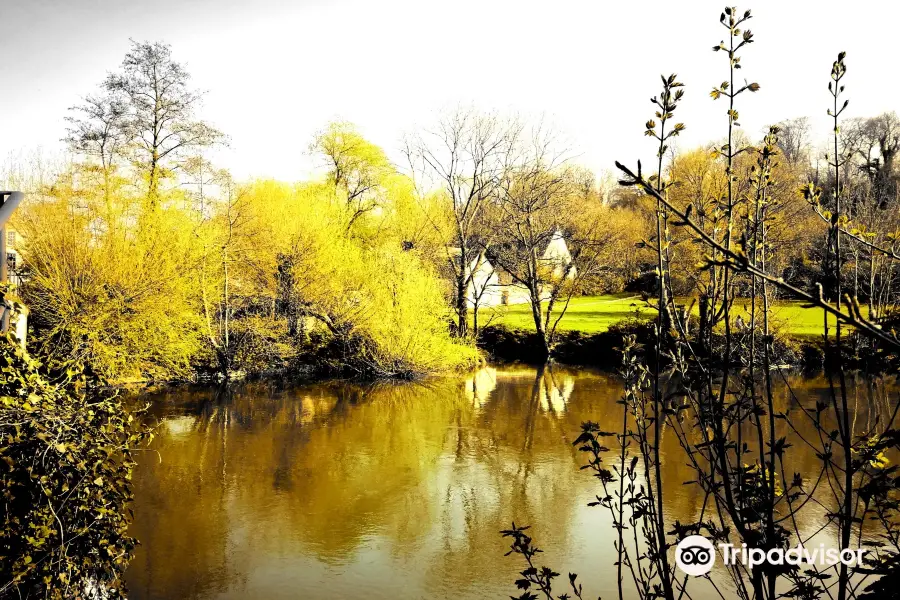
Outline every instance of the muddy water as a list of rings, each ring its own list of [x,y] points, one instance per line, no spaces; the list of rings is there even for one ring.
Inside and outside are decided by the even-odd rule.
[[[193,599],[507,598],[516,592],[513,582],[521,565],[515,557],[503,557],[508,543],[497,534],[512,522],[533,524],[534,539],[546,552],[539,558],[562,573],[579,572],[587,597],[616,597],[612,522],[605,509],[585,506],[599,490],[587,472],[578,470],[585,458],[571,446],[583,420],[594,420],[613,432],[621,426],[621,383],[613,376],[585,371],[504,367],[485,369],[473,376],[414,384],[357,384],[329,382],[287,387],[251,383],[230,389],[192,388],[146,396],[160,425],[150,451],[143,453],[136,474],[135,522],[132,530],[142,543],[126,576],[132,600]],[[696,519],[704,497],[696,486],[681,484],[692,477],[673,432],[666,431],[662,447],[666,508],[669,518]],[[890,387],[859,380],[850,385],[858,428],[890,410],[898,395]],[[788,376],[777,385],[777,409],[794,413],[827,397],[827,382]],[[819,464],[811,449],[797,442],[789,449],[791,470],[810,477]],[[810,535],[821,527],[823,510],[806,510],[799,528]],[[700,585],[690,591],[694,599],[714,596]],[[833,532],[819,532],[815,541],[833,539]]]

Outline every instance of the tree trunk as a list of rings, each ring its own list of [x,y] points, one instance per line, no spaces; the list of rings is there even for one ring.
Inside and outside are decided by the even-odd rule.
[[[457,279],[457,304],[456,308],[457,312],[457,336],[461,338],[465,337],[467,333],[467,316],[468,310],[466,292],[466,275],[464,267]]]
[[[699,322],[698,333],[701,351],[702,355],[707,355],[709,350],[707,342],[708,340],[708,333],[710,326],[710,300],[708,294],[702,293],[699,299]]]
[[[876,293],[875,262],[875,257],[874,252],[870,250],[869,255],[870,268],[869,277],[869,284],[868,303],[869,313],[868,317],[871,321],[877,319],[878,315],[875,308],[875,302],[874,297]]]
[[[223,376],[226,380],[229,378],[230,364],[230,358],[232,351],[230,340],[230,309],[229,286],[228,256],[227,247],[223,248],[222,261],[224,278],[223,281],[223,298],[224,302],[223,311],[223,343],[219,352],[220,358],[220,366]]]
[[[538,338],[542,346],[543,356],[544,359],[549,358],[550,352],[550,346],[546,331],[542,317],[541,306],[541,298],[538,290],[533,287],[531,291],[531,305],[533,318]]]

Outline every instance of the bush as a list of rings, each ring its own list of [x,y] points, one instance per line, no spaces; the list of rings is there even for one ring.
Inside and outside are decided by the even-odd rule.
[[[645,352],[644,348],[652,348],[655,343],[655,324],[650,321],[629,319],[611,326],[604,332],[589,334],[578,331],[563,331],[558,334],[556,343],[551,352],[551,358],[562,363],[610,368],[617,366],[621,360],[621,352],[626,336],[634,336],[637,345],[635,351],[645,360],[652,364],[654,359],[652,352]],[[497,360],[542,363],[545,358],[539,338],[534,332],[510,329],[502,325],[491,325],[481,329],[477,345]],[[801,365],[814,368],[822,365],[821,351],[813,344],[802,344],[779,331],[773,331],[771,362],[781,365]],[[746,328],[733,331],[732,363],[740,363],[750,341],[750,334]],[[712,337],[713,356],[721,356],[724,351],[724,335],[717,330]],[[757,347],[757,353],[761,355],[762,349]]]
[[[445,301],[440,277],[416,250],[404,250],[399,241],[378,236],[368,238],[347,234],[346,210],[318,185],[290,186],[264,181],[251,184],[245,191],[245,218],[258,229],[261,242],[254,248],[259,272],[263,274],[268,291],[257,291],[278,298],[279,311],[314,323],[313,329],[322,334],[328,347],[322,355],[307,357],[331,369],[346,370],[367,376],[411,377],[466,368],[477,365],[479,356],[472,346],[451,337],[448,326],[451,313]]]
[[[543,363],[546,359],[545,351],[539,337],[535,332],[518,329],[511,329],[503,325],[490,325],[480,329],[477,342],[478,347],[490,354],[494,360],[505,361],[519,361],[529,363]]]
[[[232,367],[246,374],[260,375],[284,373],[290,369],[297,354],[297,349],[288,335],[286,320],[259,315],[253,315],[234,320],[234,329],[231,335],[242,338],[237,345]]]
[[[4,508],[0,547],[0,598],[80,598],[100,595],[110,598],[124,597],[122,578],[137,541],[127,535],[132,495],[133,450],[146,440],[149,432],[127,411],[118,397],[108,392],[87,394],[86,382],[79,369],[70,368],[64,381],[56,384],[47,377],[42,367],[8,338],[1,340],[0,365],[0,485]]]
[[[138,202],[120,194],[110,200],[117,208],[103,213],[96,198],[86,198],[61,185],[54,196],[24,206],[17,214],[17,227],[23,235],[22,255],[27,276],[20,292],[31,313],[30,349],[52,368],[75,358],[110,380],[133,379],[171,379],[189,377],[191,361],[200,348],[200,318],[194,307],[195,280],[191,268],[192,225],[182,212],[172,208],[142,211]],[[140,219],[128,216],[133,212],[141,215]]]

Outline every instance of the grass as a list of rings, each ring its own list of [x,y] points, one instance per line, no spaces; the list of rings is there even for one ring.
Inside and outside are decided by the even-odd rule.
[[[565,315],[559,325],[559,330],[576,330],[588,333],[604,332],[609,326],[631,317],[652,318],[656,312],[645,305],[640,296],[626,295],[603,295],[572,298]],[[514,329],[534,330],[534,324],[529,304],[515,304],[513,305],[482,309],[479,316],[480,322],[485,324],[489,321],[495,324],[502,324]]]
[[[559,326],[559,330],[575,330],[587,333],[605,332],[609,326],[633,317],[648,319],[655,317],[655,312],[637,295],[617,294],[573,298]],[[801,302],[786,300],[772,302],[770,317],[773,328],[799,338],[809,338],[820,336],[822,332],[823,316],[821,309],[804,307]],[[534,330],[530,306],[525,303],[508,306],[481,309],[479,316],[480,324],[502,324],[514,329]],[[738,300],[734,302],[733,314],[747,320],[750,300]],[[835,327],[835,318],[829,315],[829,327]]]

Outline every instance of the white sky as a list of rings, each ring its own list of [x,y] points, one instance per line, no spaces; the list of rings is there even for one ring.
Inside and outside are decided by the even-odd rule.
[[[717,23],[723,2],[697,1],[636,2],[582,1],[391,1],[163,0],[132,2],[109,0],[0,0],[0,157],[39,148],[51,154],[62,149],[66,110],[95,89],[107,72],[117,68],[132,39],[170,42],[176,59],[187,64],[195,86],[208,91],[200,115],[230,136],[230,147],[215,158],[241,179],[264,175],[292,181],[309,175],[316,163],[306,152],[313,133],[334,118],[348,119],[396,158],[402,133],[432,122],[439,111],[460,103],[530,115],[544,114],[569,140],[579,162],[598,171],[612,169],[615,158],[629,163],[654,156],[651,141],[642,136],[643,124],[653,113],[649,98],[659,90],[659,73],[677,72],[687,91],[678,119],[688,126],[679,147],[693,146],[721,136],[726,121],[724,99],[714,103],[707,92],[727,76],[725,57],[710,50],[728,32]],[[755,17],[748,23],[757,40],[743,52],[743,76],[762,85],[760,93],[741,95],[738,107],[745,130],[756,139],[766,124],[790,117],[809,116],[820,133],[828,132],[828,79],[831,64],[839,50],[847,50],[849,116],[868,116],[896,108],[900,80],[894,72],[900,3],[859,0],[842,3],[759,0],[750,6]],[[666,39],[653,39],[653,33],[667,29]]]

